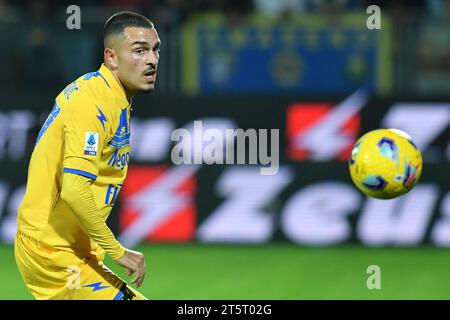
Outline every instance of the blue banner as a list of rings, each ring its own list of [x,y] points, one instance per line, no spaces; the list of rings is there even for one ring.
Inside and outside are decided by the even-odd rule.
[[[184,36],[184,66],[183,83],[185,93],[201,93],[205,94],[226,93],[249,93],[282,94],[299,93],[316,94],[320,93],[345,94],[360,88],[373,92],[384,92],[390,88],[390,65],[389,30],[387,22],[383,25],[384,29],[378,30],[367,30],[365,16],[351,16],[343,17],[339,22],[332,23],[322,16],[308,16],[290,24],[278,24],[262,23],[258,19],[250,20],[243,26],[231,26],[223,22],[212,19],[199,20],[187,25]]]

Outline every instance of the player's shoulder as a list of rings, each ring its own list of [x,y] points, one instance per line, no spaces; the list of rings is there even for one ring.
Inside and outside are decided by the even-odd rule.
[[[81,113],[89,113],[89,111],[96,110],[95,106],[101,106],[103,111],[104,112],[108,112],[107,108],[112,102],[107,100],[111,98],[111,93],[108,92],[109,85],[106,80],[98,70],[94,72],[90,72],[78,78],[74,81],[66,86],[56,98],[56,102],[67,112]]]
[[[110,84],[104,75],[99,71],[95,71],[93,72],[89,72],[79,77],[75,82],[78,83],[83,93],[89,94],[94,98],[105,99],[109,96],[111,96],[111,88]]]
[[[102,98],[107,97],[110,93],[110,86],[108,82],[104,76],[98,71],[89,72],[79,77],[65,88],[61,93],[69,100],[74,93],[74,96],[88,97],[92,99]]]

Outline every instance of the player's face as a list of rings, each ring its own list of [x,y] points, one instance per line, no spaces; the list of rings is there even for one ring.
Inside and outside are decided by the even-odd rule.
[[[117,73],[120,80],[128,92],[133,93],[139,91],[147,91],[154,90],[157,73],[157,69],[159,58],[159,47],[161,42],[157,32],[154,28],[128,27],[124,29],[124,39],[121,43],[117,51]]]

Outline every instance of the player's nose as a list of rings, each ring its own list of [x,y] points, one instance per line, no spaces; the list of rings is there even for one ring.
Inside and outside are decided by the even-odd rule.
[[[146,64],[149,65],[153,65],[151,66],[156,67],[158,63],[158,58],[157,54],[156,54],[152,52],[151,51],[147,58]]]

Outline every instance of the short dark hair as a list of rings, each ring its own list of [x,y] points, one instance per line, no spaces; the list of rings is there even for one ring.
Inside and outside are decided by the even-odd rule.
[[[123,11],[115,14],[110,17],[106,22],[104,26],[104,38],[103,36],[104,42],[110,35],[116,35],[122,33],[125,28],[130,27],[154,28],[154,24],[147,18],[141,14],[129,11]]]

